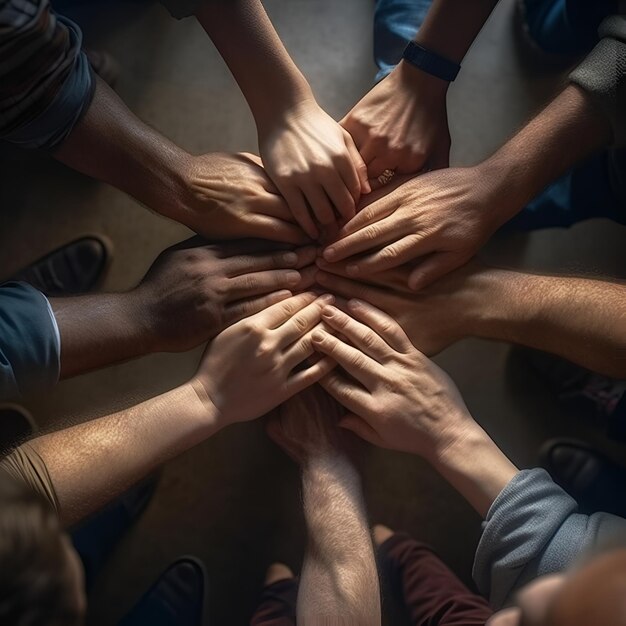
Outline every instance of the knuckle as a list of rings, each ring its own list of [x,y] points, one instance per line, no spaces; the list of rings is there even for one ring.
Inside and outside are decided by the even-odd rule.
[[[366,239],[372,241],[376,240],[380,236],[381,232],[380,227],[376,225],[372,225],[367,228],[364,233]]]

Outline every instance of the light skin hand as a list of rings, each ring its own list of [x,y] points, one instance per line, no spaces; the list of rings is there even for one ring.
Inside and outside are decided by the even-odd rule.
[[[333,369],[335,363],[326,357],[312,364],[306,361],[315,353],[311,343],[311,333],[320,323],[322,306],[334,300],[331,295],[326,294],[318,298],[314,293],[306,292],[271,306],[259,313],[234,324],[218,335],[208,347],[193,383],[199,396],[217,416],[221,427],[232,423],[250,420],[266,413],[297,393],[316,382]]]
[[[325,226],[340,220],[345,222],[355,215],[356,204],[362,193],[370,192],[365,165],[350,135],[319,107],[314,99],[308,99],[295,105],[276,118],[259,126],[259,147],[262,160],[267,172],[288,204],[293,216],[310,237],[317,238],[319,234],[319,225]]]
[[[367,167],[371,186],[376,189],[380,184],[377,179],[387,168],[393,170],[398,174],[414,174],[424,169],[437,169],[449,166],[450,136],[448,126],[446,102],[448,83],[421,71],[401,60],[398,66],[359,101],[340,123],[351,134]]]
[[[294,244],[305,244],[308,239],[304,232],[296,223],[287,204],[264,170],[258,157],[245,153],[233,154],[211,153],[192,157],[187,160],[184,177],[187,182],[187,192],[182,213],[178,219],[197,232],[212,238],[229,239],[253,237]]]
[[[336,262],[349,258],[353,261],[347,265],[347,272],[355,278],[397,267],[414,260],[415,265],[408,277],[408,287],[414,291],[425,287],[447,273],[469,261],[500,225],[497,215],[490,211],[494,192],[491,181],[481,176],[476,168],[455,168],[431,172],[412,179],[363,209],[339,231],[339,239],[325,249],[323,255],[328,262]],[[363,255],[353,259],[354,255]]]

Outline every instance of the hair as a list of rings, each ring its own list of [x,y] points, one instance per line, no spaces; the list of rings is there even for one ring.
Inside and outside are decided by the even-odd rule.
[[[80,620],[71,592],[68,571],[67,551],[56,514],[42,497],[0,470],[0,623],[4,626],[74,626],[80,624]]]

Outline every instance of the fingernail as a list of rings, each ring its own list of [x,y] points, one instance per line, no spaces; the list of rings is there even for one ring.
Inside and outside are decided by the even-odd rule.
[[[347,304],[351,308],[355,309],[359,307],[363,304],[363,301],[362,301],[358,299],[350,299]]]
[[[292,265],[296,263],[298,259],[298,255],[294,252],[288,252],[284,254],[283,255],[282,259],[285,264]]]
[[[316,265],[321,268],[324,268],[329,266],[330,264],[325,260],[321,257],[317,257],[316,260]]]
[[[335,301],[334,300],[334,296],[331,294],[325,294],[320,297],[320,301],[325,304],[330,304]]]
[[[329,260],[332,260],[336,255],[336,248],[335,248],[331,246],[331,247],[326,248],[324,251],[324,257]]]
[[[347,266],[346,270],[348,274],[353,275],[358,275],[360,270],[358,265],[354,264],[352,264]]]
[[[312,333],[311,337],[312,341],[316,342],[320,342],[324,340],[324,335],[321,331],[317,330]]]
[[[299,272],[295,271],[289,271],[286,275],[286,281],[289,285],[293,285],[293,286],[297,285],[300,281],[301,279],[301,275]]]
[[[330,318],[334,317],[335,311],[334,307],[333,307],[328,306],[324,308],[322,312],[322,316],[326,318]]]

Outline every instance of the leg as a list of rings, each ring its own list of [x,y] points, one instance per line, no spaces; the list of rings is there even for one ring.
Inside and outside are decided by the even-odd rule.
[[[376,77],[376,81],[381,80],[395,67],[402,57],[402,53],[408,42],[414,38],[430,7],[432,0],[376,0],[374,19],[374,54],[375,62],[379,70]]]
[[[428,546],[419,543],[404,533],[393,533],[390,529],[377,525],[373,530],[383,568],[388,572],[391,584],[400,588],[412,624],[416,626],[483,626],[493,613],[486,600],[468,589]]]
[[[298,588],[298,582],[289,568],[283,564],[275,563],[268,570],[259,605],[250,622],[251,626],[296,626],[296,607]]]

